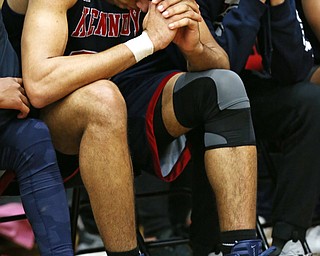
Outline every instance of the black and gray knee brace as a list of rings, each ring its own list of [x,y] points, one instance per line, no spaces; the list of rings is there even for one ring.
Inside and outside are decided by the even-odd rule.
[[[210,70],[202,72],[187,73],[179,77],[175,84],[173,97],[175,114],[179,122],[184,126],[190,128],[194,128],[200,125],[204,125],[205,134],[204,141],[206,149],[247,145],[255,145],[255,140],[250,111],[250,104],[242,81],[236,73],[228,70]]]

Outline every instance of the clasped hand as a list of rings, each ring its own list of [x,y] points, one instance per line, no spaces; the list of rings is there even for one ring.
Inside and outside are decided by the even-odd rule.
[[[149,2],[148,11],[143,23],[143,27],[147,32],[154,45],[156,51],[157,50],[165,48],[169,43],[174,42],[184,51],[190,51],[195,48],[198,43],[199,45],[199,22],[202,20],[198,6],[194,0],[153,0]]]
[[[104,0],[121,8],[132,9],[140,9],[147,14],[143,22],[143,27],[147,32],[154,46],[155,51],[165,48],[169,43],[173,42],[177,44],[182,51],[192,51],[199,43],[199,23],[202,19],[200,13],[198,4],[193,0],[151,0],[153,1],[145,0]]]

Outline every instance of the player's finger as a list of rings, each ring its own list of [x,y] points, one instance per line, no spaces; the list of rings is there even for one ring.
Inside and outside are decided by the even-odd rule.
[[[22,103],[19,109],[17,109],[21,112],[17,115],[17,118],[22,119],[22,118],[26,118],[30,111],[30,109],[27,105],[23,104]]]
[[[177,29],[188,26],[188,27],[192,28],[196,28],[198,26],[198,22],[192,19],[188,18],[184,18],[180,19],[176,21],[174,21],[168,24],[168,27],[171,29]]]
[[[23,95],[21,95],[20,98],[24,105],[28,106],[29,108],[31,104],[30,103],[27,97]]]
[[[20,86],[18,89],[21,93],[21,94],[26,95],[25,89],[24,88]]]
[[[199,6],[194,0],[163,0],[161,1],[155,0],[157,4],[157,9],[161,12],[168,11],[168,9],[177,6],[187,6],[193,10],[198,13],[200,13]]]
[[[19,83],[21,86],[23,82],[22,83],[22,78],[14,77],[15,82]]]
[[[172,29],[177,29],[186,26],[198,26],[198,22],[202,21],[202,19],[201,15],[196,13],[192,11],[189,11],[184,13],[170,17],[170,19],[168,19],[169,23],[169,28]]]
[[[201,22],[202,20],[200,13],[194,11],[189,5],[185,5],[179,4],[180,5],[175,5],[171,7],[169,7],[166,11],[162,12],[162,15],[166,18],[171,18],[171,17],[175,18],[179,17],[180,19],[181,15],[183,17],[187,17],[194,20],[198,22]]]

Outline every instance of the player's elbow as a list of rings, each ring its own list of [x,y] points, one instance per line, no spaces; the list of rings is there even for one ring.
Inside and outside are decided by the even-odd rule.
[[[32,106],[36,108],[42,108],[48,105],[47,93],[45,91],[41,86],[39,83],[26,80],[24,82],[25,89],[29,100]]]

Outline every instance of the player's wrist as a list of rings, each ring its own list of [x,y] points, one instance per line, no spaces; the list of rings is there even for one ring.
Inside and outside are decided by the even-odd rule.
[[[133,54],[136,60],[136,62],[138,62],[144,58],[154,53],[154,46],[151,40],[146,31],[143,31],[141,35],[135,38],[131,39],[124,43],[129,49]]]

